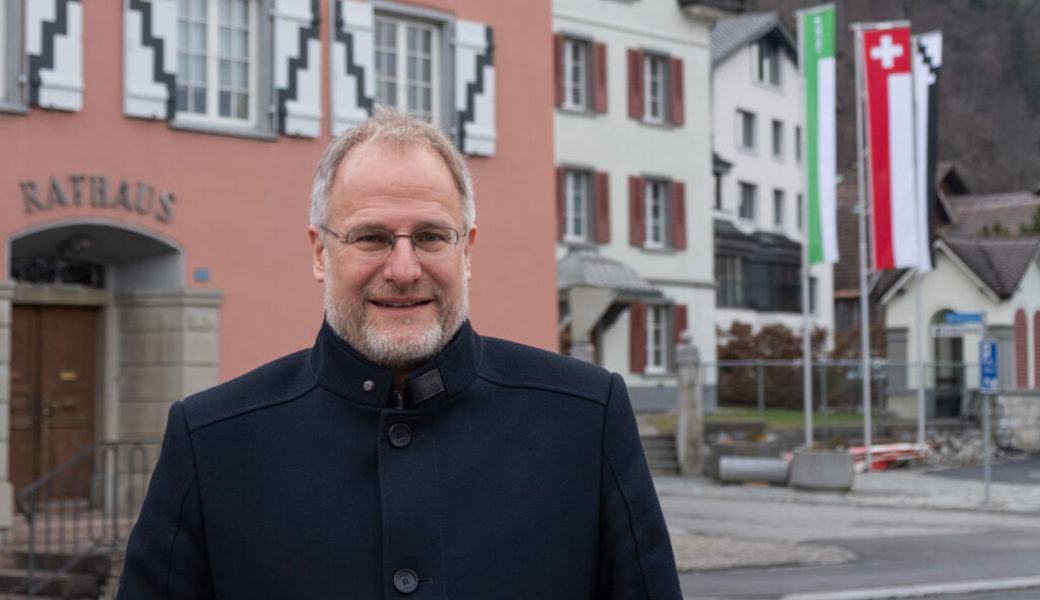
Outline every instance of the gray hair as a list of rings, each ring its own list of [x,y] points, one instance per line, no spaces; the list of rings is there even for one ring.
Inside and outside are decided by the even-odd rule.
[[[316,226],[324,225],[327,219],[329,194],[338,168],[350,150],[370,141],[386,144],[395,148],[401,148],[416,144],[432,149],[442,158],[452,175],[459,195],[464,227],[468,230],[476,220],[471,178],[463,158],[454,145],[438,127],[420,119],[398,113],[391,108],[377,106],[372,115],[364,122],[338,136],[330,142],[318,164],[311,193],[310,224]]]

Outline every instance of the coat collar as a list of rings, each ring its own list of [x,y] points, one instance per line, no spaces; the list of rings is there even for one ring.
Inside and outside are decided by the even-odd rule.
[[[327,321],[323,322],[315,343],[309,353],[308,362],[311,372],[323,388],[352,402],[373,407],[395,407],[392,371],[370,361],[355,350],[333,331]],[[481,339],[467,320],[444,349],[416,370],[406,382],[405,407],[418,408],[438,404],[463,391],[475,379],[481,356]]]

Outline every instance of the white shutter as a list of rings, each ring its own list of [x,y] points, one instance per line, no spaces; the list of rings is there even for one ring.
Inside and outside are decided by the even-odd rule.
[[[455,106],[458,119],[460,150],[465,153],[479,155],[494,155],[496,136],[495,123],[495,91],[492,29],[481,23],[458,21],[455,26]]]
[[[172,117],[172,107],[177,67],[177,25],[178,21],[177,0],[126,0],[124,11],[124,113],[129,116],[156,119],[168,119]]]
[[[73,111],[81,111],[83,90],[82,63],[83,46],[82,31],[82,6],[80,0],[35,0],[25,3],[25,45],[29,68],[29,103],[42,107]]]
[[[337,135],[348,129],[361,123],[367,118],[374,103],[375,91],[374,48],[374,14],[373,5],[349,0],[333,0],[333,19],[331,40],[332,134]]]
[[[274,22],[275,85],[280,119],[280,129],[283,134],[311,137],[319,137],[321,114],[321,78],[320,43],[318,27],[318,0],[276,0]]]

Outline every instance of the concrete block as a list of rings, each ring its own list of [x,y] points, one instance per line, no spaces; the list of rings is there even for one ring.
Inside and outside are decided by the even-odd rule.
[[[181,395],[181,389],[179,377],[180,368],[174,365],[140,365],[128,364],[121,367],[122,380],[120,387],[121,396],[138,400],[150,400],[155,401]]]
[[[190,331],[201,331],[216,332],[218,327],[218,314],[217,309],[201,307],[186,307],[183,309],[184,321],[183,319],[184,328]]]
[[[787,484],[788,479],[789,463],[782,458],[763,458],[732,456],[724,456],[719,458],[718,470],[718,480],[725,483],[740,482],[761,482]]]
[[[731,443],[721,443],[712,445],[710,458],[705,464],[705,474],[717,479],[719,472],[719,462],[722,457],[731,456],[762,458],[779,458],[781,454],[779,444],[775,443],[743,442],[733,442]]]
[[[169,306],[157,306],[153,307],[122,307],[119,311],[120,330],[127,332],[150,332],[179,330],[182,326],[181,317],[181,308]]]
[[[8,481],[0,481],[0,530],[6,530],[12,525],[13,521],[14,508],[13,485]]]
[[[169,402],[121,402],[119,410],[119,425],[120,437],[130,439],[159,439],[165,431],[166,417],[169,408]]]
[[[10,329],[3,328],[5,329],[0,329],[0,364],[8,365],[11,361],[11,356],[10,352],[11,344],[11,334]]]
[[[121,362],[125,365],[137,365],[179,363],[181,358],[182,339],[180,333],[168,332],[145,332],[143,333],[124,333],[120,336]]]
[[[218,360],[219,356],[219,350],[217,337],[215,333],[211,332],[185,332],[183,345],[184,351],[183,362],[188,364],[197,365],[215,364]]]
[[[182,368],[182,395],[187,396],[214,386],[218,383],[218,373],[217,364],[197,366],[189,365]]]
[[[791,464],[790,482],[793,487],[805,489],[836,491],[846,491],[852,488],[854,476],[854,456],[848,452],[803,451],[794,452]]]

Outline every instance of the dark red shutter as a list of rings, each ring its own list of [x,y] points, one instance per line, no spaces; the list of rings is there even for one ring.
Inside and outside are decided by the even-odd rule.
[[[629,117],[642,120],[644,113],[643,80],[643,51],[635,49],[628,49],[628,111]]]
[[[562,106],[564,99],[565,88],[564,79],[565,77],[563,64],[564,62],[564,39],[562,35],[554,33],[553,38],[554,64],[555,98],[555,106]]]
[[[674,125],[682,125],[684,122],[684,109],[683,70],[683,61],[678,58],[671,58],[669,62],[670,66],[670,79],[669,83],[670,91],[670,122]]]
[[[596,172],[594,181],[595,195],[595,242],[603,244],[609,243],[610,239],[610,210],[609,177],[607,172]]]
[[[1028,387],[1028,361],[1027,318],[1023,309],[1017,309],[1014,320],[1015,342],[1015,384],[1017,388],[1024,388]]]
[[[687,317],[687,306],[682,304],[677,304],[673,306],[674,342],[674,343],[678,344],[680,340],[680,334],[687,329],[688,324]]]
[[[1033,332],[1034,347],[1034,351],[1033,355],[1034,359],[1034,387],[1040,388],[1040,311],[1036,311],[1034,314],[1033,324],[1034,334]]]
[[[685,204],[685,187],[683,182],[675,181],[672,184],[672,248],[681,250],[687,248],[686,235]]]
[[[646,304],[635,303],[630,306],[630,371],[634,373],[641,373],[645,371],[647,359],[647,351],[646,344],[647,340],[646,319]]]
[[[645,182],[644,178],[636,176],[629,176],[629,224],[630,244],[633,246],[642,247],[645,242],[645,214],[644,191]]]
[[[592,57],[593,91],[593,110],[597,113],[607,113],[607,62],[606,45],[602,43],[594,43]]]
[[[556,201],[558,225],[558,239],[563,240],[566,228],[566,170],[562,167],[556,167]]]

